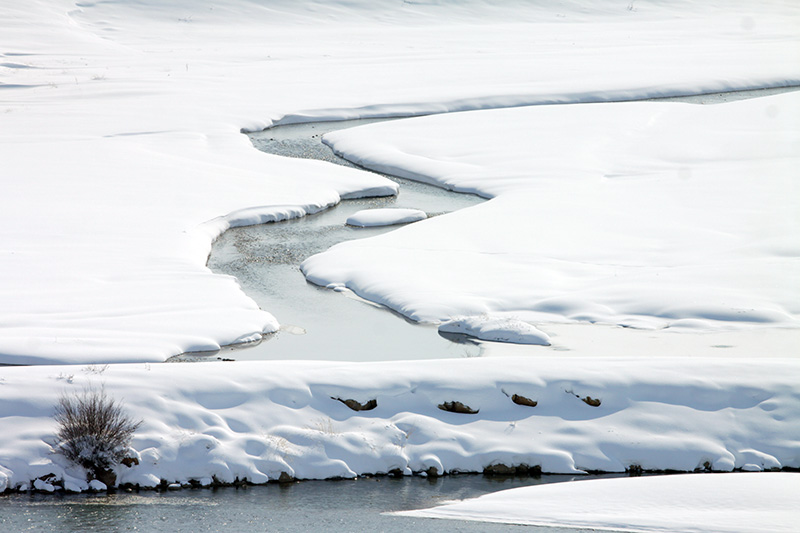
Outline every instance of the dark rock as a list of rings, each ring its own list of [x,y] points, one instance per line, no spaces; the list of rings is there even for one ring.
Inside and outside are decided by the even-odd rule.
[[[581,398],[582,401],[588,405],[595,407],[597,407],[601,405],[601,400],[599,399],[594,399],[590,396],[586,396],[585,398]]]
[[[116,474],[110,469],[97,468],[93,472],[94,479],[99,481],[106,485],[109,489],[113,488],[116,484]]]
[[[510,466],[503,464],[495,464],[484,467],[483,474],[487,476],[513,476],[526,477],[530,476],[537,477],[541,477],[541,466],[538,465],[530,466],[526,464],[522,464],[515,466]]]
[[[460,402],[456,401],[448,402],[437,405],[439,409],[450,412],[466,414],[477,414],[480,410],[474,410],[468,406]]]
[[[641,465],[635,464],[631,464],[626,471],[631,477],[636,477],[641,476],[643,472],[643,467],[642,469]]]
[[[538,406],[538,402],[517,394],[513,394],[511,398],[512,402],[516,404],[525,406],[534,407]]]
[[[712,466],[710,462],[709,461],[705,461],[702,466],[702,468],[699,467],[695,469],[695,472],[711,472],[712,470]]]
[[[285,472],[281,472],[281,473],[277,481],[280,483],[288,483],[296,481],[294,477]]]
[[[484,475],[493,476],[512,476],[517,474],[517,469],[514,467],[508,466],[504,464],[493,464],[485,467],[483,471]]]
[[[139,465],[140,463],[139,459],[135,457],[126,457],[121,460],[122,464],[130,468],[134,465]]]
[[[355,400],[351,399],[344,399],[333,397],[331,399],[337,400],[341,402],[351,409],[355,411],[366,411],[371,410],[376,408],[378,404],[376,399],[372,399],[364,403],[363,404]]]
[[[540,477],[542,474],[542,470],[540,465],[535,465],[533,466],[528,466],[527,471],[528,475],[535,477]]]

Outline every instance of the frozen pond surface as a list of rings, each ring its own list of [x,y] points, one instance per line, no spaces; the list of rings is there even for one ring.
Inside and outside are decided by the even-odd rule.
[[[545,528],[391,516],[387,512],[432,507],[445,501],[476,497],[489,492],[544,483],[571,481],[574,476],[544,476],[540,478],[512,479],[490,478],[478,475],[462,475],[431,479],[416,477],[396,478],[365,478],[352,481],[309,481],[296,484],[256,486],[243,488],[199,489],[165,492],[120,493],[109,495],[39,495],[15,494],[2,497],[4,511],[0,517],[0,528],[4,531],[231,531],[376,532],[486,532],[539,531],[566,532],[579,531],[568,528]]]

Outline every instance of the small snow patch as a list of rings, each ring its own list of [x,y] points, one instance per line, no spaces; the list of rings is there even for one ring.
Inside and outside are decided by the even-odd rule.
[[[64,484],[64,490],[68,492],[77,493],[78,493],[82,492],[82,488],[76,483],[72,481],[65,481]]]
[[[98,480],[91,480],[89,483],[89,489],[93,491],[97,491],[98,492],[107,490],[107,485],[102,482]]]
[[[530,324],[514,318],[494,317],[485,315],[479,316],[458,317],[439,325],[439,331],[446,333],[459,333],[485,340],[490,341],[549,346],[551,343],[548,335]]]
[[[763,470],[763,468],[759,465],[751,463],[750,463],[743,465],[742,470],[746,472],[759,472]]]
[[[371,209],[358,211],[349,217],[346,222],[347,225],[359,227],[367,227],[403,224],[423,220],[427,218],[427,214],[423,211],[415,209],[399,208],[382,208],[380,209]]]
[[[34,482],[34,487],[36,490],[53,493],[55,489],[52,484],[37,478]]]

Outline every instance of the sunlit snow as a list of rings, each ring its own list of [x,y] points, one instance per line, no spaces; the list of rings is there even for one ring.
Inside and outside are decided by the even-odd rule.
[[[576,484],[559,484],[508,490],[427,510],[398,513],[407,516],[481,521],[533,525],[638,532],[669,532],[682,531],[728,533],[794,532],[797,528],[796,496],[800,490],[800,473],[778,473],[759,476],[744,474],[721,476],[696,475],[584,481]]]
[[[117,467],[118,481],[144,487],[289,478],[350,478],[368,473],[437,474],[519,466],[554,472],[673,470],[753,471],[800,467],[800,371],[796,349],[800,295],[797,170],[800,166],[800,98],[796,92],[710,106],[621,100],[800,85],[800,6],[787,2],[606,1],[584,2],[331,0],[327,2],[171,0],[41,1],[0,5],[0,364],[36,366],[0,368],[0,490],[77,491],[108,488],[55,453],[53,407],[60,393],[101,385],[143,424],[131,442],[139,465]],[[160,365],[173,355],[251,341],[280,328],[282,318],[258,307],[232,277],[213,274],[205,265],[213,240],[230,227],[304,217],[350,198],[396,194],[395,182],[362,170],[260,153],[243,134],[279,123],[435,114],[328,134],[324,142],[361,165],[488,197],[483,204],[416,222],[376,238],[344,243],[307,260],[302,269],[315,284],[351,289],[414,320],[442,323],[442,330],[508,342],[533,343],[523,357],[380,363],[380,342],[370,363],[304,361]],[[669,494],[685,495],[696,479],[729,496],[719,507],[726,512],[764,501],[794,476],[759,474],[667,478]],[[666,329],[737,349],[735,358],[700,358],[691,350],[621,357],[628,329],[639,336]],[[607,496],[635,494],[643,480],[623,480]],[[654,506],[653,527],[670,528],[675,517]],[[577,341],[591,358],[555,351]],[[790,339],[768,351],[758,339]],[[582,485],[568,484],[553,490],[578,495]],[[702,498],[686,505],[699,514],[705,505]],[[594,342],[612,329],[614,343]],[[375,408],[354,412],[349,400]],[[745,491],[741,479],[764,487]]]

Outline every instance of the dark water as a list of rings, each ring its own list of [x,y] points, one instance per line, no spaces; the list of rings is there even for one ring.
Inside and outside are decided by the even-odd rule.
[[[243,488],[197,489],[163,492],[120,493],[109,495],[58,495],[16,494],[0,498],[0,531],[55,531],[66,532],[89,531],[163,531],[186,532],[225,531],[313,532],[417,532],[421,533],[476,532],[573,532],[578,530],[563,528],[545,528],[447,520],[402,517],[383,514],[392,511],[428,508],[446,501],[476,497],[489,492],[530,485],[574,480],[574,476],[544,476],[540,478],[512,479],[488,478],[481,475],[460,475],[433,479],[414,477],[396,478],[366,478],[350,481],[312,481],[283,485],[269,485]]]

